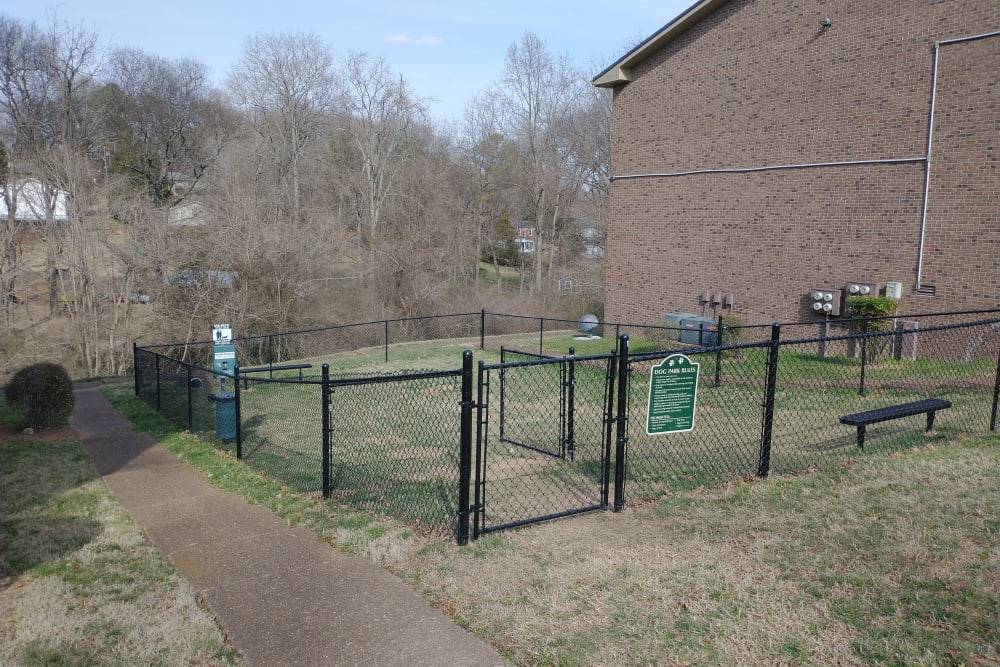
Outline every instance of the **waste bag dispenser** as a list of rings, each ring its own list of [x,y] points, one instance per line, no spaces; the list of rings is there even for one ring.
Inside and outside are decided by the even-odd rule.
[[[230,324],[216,324],[213,328],[213,364],[214,378],[219,381],[219,391],[208,396],[209,401],[214,403],[216,412],[216,436],[222,440],[235,439],[236,435],[236,419],[235,392],[227,390],[227,385],[233,380],[233,387],[235,391],[235,383],[233,377],[237,361],[235,347],[232,343],[232,333]]]
[[[209,395],[209,401],[215,403],[216,417],[216,436],[223,440],[228,440],[235,439],[236,433],[235,393],[229,392],[221,392]]]

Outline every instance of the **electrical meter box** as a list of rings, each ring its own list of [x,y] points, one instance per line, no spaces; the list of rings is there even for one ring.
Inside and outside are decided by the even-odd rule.
[[[842,292],[838,289],[822,288],[814,288],[809,291],[809,298],[811,302],[811,309],[815,314],[823,316],[839,316],[841,313]]]

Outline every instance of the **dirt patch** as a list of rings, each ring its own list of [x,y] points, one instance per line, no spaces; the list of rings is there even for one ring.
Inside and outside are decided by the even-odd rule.
[[[35,440],[41,442],[48,442],[57,440],[74,439],[79,439],[79,434],[69,426],[62,426],[36,430],[32,433],[26,433],[24,425],[18,425],[2,424],[0,427],[0,442],[6,442],[14,440]]]

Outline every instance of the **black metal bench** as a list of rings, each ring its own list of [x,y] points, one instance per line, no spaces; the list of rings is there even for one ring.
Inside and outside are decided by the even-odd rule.
[[[302,369],[311,369],[313,364],[307,363],[302,364],[290,364],[273,366],[266,366],[247,368],[240,368],[240,375],[253,373],[268,372],[269,378],[273,379],[273,372],[285,370],[299,370],[299,381],[303,379]],[[248,386],[245,380],[244,389]]]
[[[859,448],[864,448],[865,430],[867,425],[925,413],[927,414],[926,431],[932,431],[935,414],[937,410],[951,408],[951,402],[943,399],[931,398],[908,403],[851,414],[840,417],[840,423],[857,426],[857,443]]]

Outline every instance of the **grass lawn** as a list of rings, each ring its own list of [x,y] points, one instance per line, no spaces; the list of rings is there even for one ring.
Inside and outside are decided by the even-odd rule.
[[[23,437],[6,427],[0,440],[0,664],[13,666],[54,665],[234,665],[242,663],[233,649],[226,645],[213,617],[197,605],[193,589],[180,578],[128,518],[104,484],[70,428],[57,430],[64,436],[53,439],[51,431]]]
[[[617,514],[602,512],[487,536],[462,549],[446,538],[418,534],[403,525],[322,500],[315,494],[297,494],[257,474],[200,439],[178,431],[119,386],[110,389],[115,404],[184,459],[212,473],[213,479],[344,548],[379,561],[474,633],[492,643],[515,665],[751,665],[994,665],[1000,658],[1000,556],[997,549],[1000,520],[1000,445],[996,436],[946,437],[881,456],[845,456],[818,472],[683,490],[666,490],[657,499]]]

